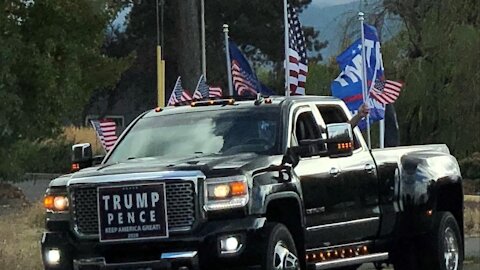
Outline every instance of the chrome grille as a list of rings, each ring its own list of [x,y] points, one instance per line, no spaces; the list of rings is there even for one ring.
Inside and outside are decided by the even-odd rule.
[[[195,203],[193,182],[166,182],[167,215],[169,231],[190,230],[195,220]],[[73,187],[70,192],[72,201],[73,222],[75,230],[80,234],[85,235],[98,235],[98,220],[97,197],[97,187]]]

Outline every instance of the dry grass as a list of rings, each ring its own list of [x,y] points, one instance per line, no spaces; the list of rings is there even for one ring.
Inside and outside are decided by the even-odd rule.
[[[101,145],[99,140],[98,140],[94,129],[90,127],[81,127],[69,126],[64,128],[64,132],[63,133],[67,140],[76,143],[89,143],[92,145],[93,153],[96,154],[104,154],[103,148]]]
[[[465,230],[465,234],[470,235],[476,235],[476,236],[480,235],[480,196],[465,196],[465,203],[464,218]]]
[[[39,242],[43,228],[44,218],[42,206],[39,203],[28,207],[18,209],[14,213],[0,217],[0,269],[36,270],[42,267]],[[1,268],[7,266],[9,268]]]

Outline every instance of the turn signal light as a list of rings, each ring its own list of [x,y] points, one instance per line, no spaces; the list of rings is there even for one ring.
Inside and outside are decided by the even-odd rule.
[[[56,197],[52,196],[45,196],[44,199],[43,203],[45,208],[48,209],[53,209],[54,205],[54,198]]]
[[[352,148],[352,143],[350,142],[348,143],[338,143],[337,145],[337,149],[340,150],[347,150]]]
[[[231,195],[234,196],[245,195],[247,192],[247,186],[245,182],[232,182],[231,184],[230,182]]]

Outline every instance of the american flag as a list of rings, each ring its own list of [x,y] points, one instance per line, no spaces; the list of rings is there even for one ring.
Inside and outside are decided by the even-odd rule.
[[[212,98],[219,98],[223,96],[223,91],[221,87],[217,86],[209,86],[209,97]]]
[[[109,152],[113,147],[117,140],[116,131],[116,124],[113,120],[109,119],[101,119],[99,120],[91,120],[91,123],[95,130],[100,141],[106,152]]]
[[[206,98],[213,98],[222,97],[223,93],[222,89],[219,87],[211,87],[206,83],[205,78],[203,75],[201,75],[197,84],[196,89],[193,95],[193,99],[200,100]]]
[[[251,75],[244,71],[236,60],[232,60],[232,75],[234,88],[235,88],[239,96],[246,95],[256,95],[257,93],[255,84],[253,83],[254,79],[255,78],[251,78]]]
[[[374,85],[370,91],[370,94],[374,99],[383,104],[389,104],[394,103],[399,96],[402,88],[403,84],[399,82],[388,80],[376,80]]]
[[[209,97],[209,87],[207,84],[203,75],[201,75],[197,84],[196,89],[193,95],[193,99],[200,100],[204,98]]]
[[[305,95],[305,85],[308,72],[308,61],[306,51],[305,39],[304,35],[296,10],[292,5],[288,4],[288,15],[287,13],[288,21],[288,36],[289,42],[287,67],[289,72],[289,76],[287,82],[290,90],[290,94],[295,95]]]
[[[189,93],[185,90],[183,88],[181,82],[181,77],[179,76],[176,81],[175,85],[168,102],[168,106],[171,106],[181,102],[184,102],[192,100],[192,98]]]

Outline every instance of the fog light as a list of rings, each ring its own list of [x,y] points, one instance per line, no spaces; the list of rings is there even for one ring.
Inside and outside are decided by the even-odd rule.
[[[225,254],[226,253],[234,253],[239,251],[241,247],[241,245],[239,239],[235,236],[230,236],[226,238],[224,238],[220,240],[221,252]]]
[[[60,263],[60,261],[61,255],[60,250],[56,249],[50,249],[52,250],[48,250],[46,254],[46,262],[50,265],[56,265]]]

